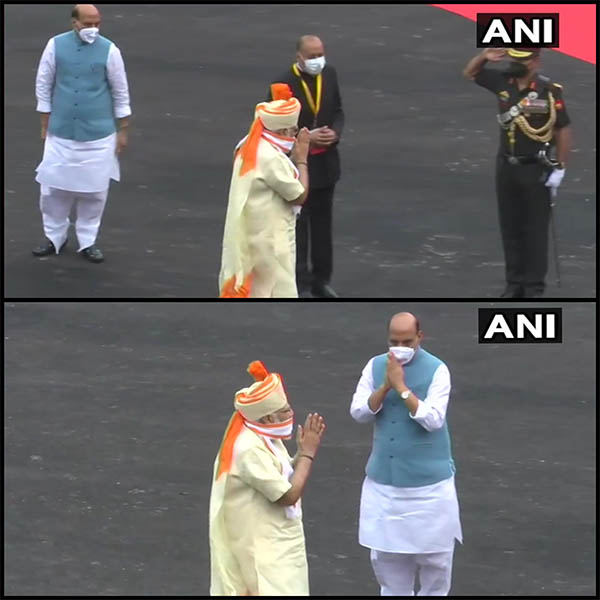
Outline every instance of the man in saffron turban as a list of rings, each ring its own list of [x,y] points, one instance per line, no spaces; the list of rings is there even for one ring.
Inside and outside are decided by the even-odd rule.
[[[298,451],[292,460],[281,440],[291,438],[294,419],[280,374],[268,372],[262,362],[254,361],[247,369],[257,382],[237,392],[234,401],[235,411],[227,427],[214,467],[210,501],[209,531],[211,563],[210,595],[309,596],[307,561],[300,500],[325,428],[323,418],[316,413],[309,414],[303,427],[299,427],[296,439]]]
[[[298,298],[295,273],[296,249],[295,227],[297,215],[308,194],[308,170],[309,132],[305,128],[295,138],[301,105],[286,84],[273,84],[274,101],[261,103],[256,106],[254,121],[247,136],[236,146],[223,241],[221,269],[219,279],[220,297],[225,298]]]

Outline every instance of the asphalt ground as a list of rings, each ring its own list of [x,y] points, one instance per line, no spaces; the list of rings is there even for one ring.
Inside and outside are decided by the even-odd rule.
[[[74,240],[61,258],[33,259],[31,249],[43,239],[34,171],[43,154],[33,86],[41,52],[50,37],[68,29],[71,5],[5,5],[5,295],[11,298],[215,298],[233,147],[248,132],[255,104],[264,99],[269,82],[293,62],[296,38],[309,31],[323,37],[329,62],[337,67],[347,120],[341,147],[344,174],[336,192],[334,286],[344,298],[496,298],[503,288],[504,270],[493,180],[493,167],[497,144],[496,101],[490,93],[462,79],[461,70],[475,52],[475,23],[428,5],[178,5],[174,4],[104,5],[102,32],[122,49],[129,77],[133,111],[130,145],[122,160],[122,183],[112,186],[99,242],[108,259],[101,265],[91,265],[76,254]],[[575,142],[556,211],[563,284],[558,290],[552,270],[548,278],[550,298],[594,298],[596,294],[596,66],[549,50],[544,57],[544,72],[564,86],[565,101],[573,123]]]
[[[244,369],[255,358],[285,377],[290,402],[301,422],[311,410],[324,414],[328,429],[304,495],[303,506],[312,595],[378,595],[366,548],[357,545],[359,493],[371,445],[372,427],[353,422],[348,410],[359,375],[370,357],[385,351],[387,319],[395,312],[408,309],[419,316],[426,337],[422,345],[449,364],[453,386],[448,413],[465,545],[456,547],[452,595],[562,596],[596,595],[595,305],[591,303],[547,303],[563,308],[563,344],[536,345],[478,345],[476,303],[258,303],[225,305],[218,303],[5,303],[5,310],[5,593],[13,595],[206,595],[209,589],[208,508],[212,465],[233,406],[233,393],[251,382]]]

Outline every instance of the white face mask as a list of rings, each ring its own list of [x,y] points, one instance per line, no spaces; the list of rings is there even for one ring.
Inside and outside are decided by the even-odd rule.
[[[313,59],[308,59],[304,61],[304,69],[308,74],[312,75],[316,75],[320,74],[323,70],[326,63],[325,56]]]
[[[296,142],[295,138],[294,140],[280,140],[278,143],[284,148],[287,153],[291,152]]]
[[[99,28],[93,27],[88,28],[79,29],[78,33],[81,39],[85,42],[91,44],[97,39],[99,32]]]
[[[246,426],[256,432],[271,438],[288,439],[292,437],[294,422],[294,416],[285,421],[280,423],[261,423],[253,421],[245,420]]]
[[[415,352],[415,349],[409,347],[401,346],[396,347],[390,347],[389,349],[395,357],[397,359],[403,364],[410,362],[414,356]]]
[[[291,152],[296,142],[296,138],[283,136],[277,134],[275,135],[267,131],[263,131],[263,136],[268,139],[272,141],[283,149],[287,153]]]

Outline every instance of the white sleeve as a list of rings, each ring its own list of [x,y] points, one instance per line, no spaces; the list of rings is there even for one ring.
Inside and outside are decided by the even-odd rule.
[[[113,43],[110,48],[107,63],[107,76],[113,99],[115,116],[118,119],[130,116],[132,113],[130,105],[130,100],[127,77],[123,59],[120,51],[117,46]]]
[[[430,385],[427,391],[427,397],[423,400],[419,399],[418,407],[414,417],[409,413],[410,417],[420,424],[426,431],[434,431],[441,428],[444,424],[451,387],[450,374],[446,364],[441,364],[435,372]]]
[[[36,111],[42,113],[51,113],[52,109],[52,95],[55,81],[56,65],[54,37],[48,41],[41,57],[37,72],[35,86],[37,102],[37,106]]]
[[[350,414],[358,423],[370,423],[375,420],[375,416],[381,409],[383,405],[374,413],[368,405],[368,400],[375,389],[372,374],[373,358],[371,358],[363,370],[351,403]]]

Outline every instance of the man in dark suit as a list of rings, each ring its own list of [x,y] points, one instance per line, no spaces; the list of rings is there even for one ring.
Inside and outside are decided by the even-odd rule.
[[[307,297],[309,293],[320,298],[334,298],[338,297],[330,285],[333,267],[332,217],[334,189],[341,174],[339,153],[337,147],[343,132],[344,117],[336,70],[326,63],[323,43],[317,36],[305,35],[300,38],[297,44],[296,63],[272,83],[287,83],[302,106],[298,126],[310,129],[310,149],[308,161],[310,190],[296,227],[297,255],[297,281],[300,297]],[[309,246],[312,271],[309,267]],[[272,99],[269,91],[268,101]]]

